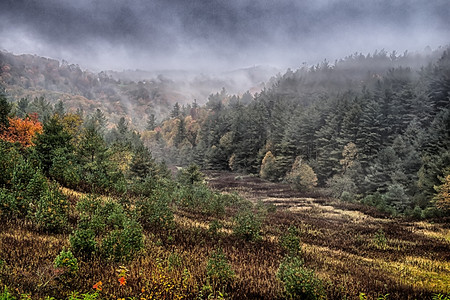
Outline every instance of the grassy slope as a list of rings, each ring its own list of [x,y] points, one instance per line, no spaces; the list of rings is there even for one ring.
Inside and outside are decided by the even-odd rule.
[[[299,227],[304,260],[307,266],[313,269],[325,283],[329,299],[340,299],[346,296],[350,299],[357,299],[360,292],[367,293],[370,299],[389,293],[389,299],[428,299],[434,293],[450,293],[450,231],[447,225],[391,219],[369,208],[355,204],[338,202],[331,199],[317,198],[292,192],[287,186],[269,183],[253,177],[239,177],[226,173],[210,173],[209,179],[211,187],[226,191],[237,191],[251,201],[278,206],[277,210],[266,214],[263,229],[263,240],[259,242],[245,242],[232,235],[232,210],[221,220],[223,227],[216,236],[208,233],[208,225],[212,219],[189,211],[177,210],[175,220],[177,225],[173,230],[165,231],[156,230],[146,231],[146,250],[135,260],[124,265],[129,269],[126,287],[120,287],[116,270],[120,264],[96,259],[80,262],[80,270],[75,278],[60,277],[55,271],[52,262],[63,247],[68,247],[68,234],[50,235],[31,231],[26,223],[3,223],[0,230],[0,260],[4,262],[0,269],[0,286],[4,284],[17,289],[17,293],[28,293],[37,298],[50,295],[60,298],[67,297],[70,291],[93,292],[92,285],[99,281],[103,283],[102,296],[106,298],[127,297],[161,298],[194,297],[199,294],[206,281],[206,263],[210,254],[220,245],[236,273],[236,279],[225,288],[229,296],[236,299],[249,298],[282,298],[282,284],[276,278],[276,272],[284,253],[278,244],[278,238],[291,224]],[[73,204],[80,195],[66,190]]]

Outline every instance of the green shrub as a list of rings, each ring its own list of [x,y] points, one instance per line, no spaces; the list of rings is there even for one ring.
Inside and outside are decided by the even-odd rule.
[[[385,201],[383,200],[382,195],[378,192],[373,193],[375,194],[371,194],[364,197],[361,201],[362,203],[370,206],[374,206],[385,205]]]
[[[114,260],[118,261],[125,260],[130,260],[143,248],[144,244],[143,239],[142,228],[139,223],[133,220],[129,220],[124,225],[124,230],[116,229],[112,231],[102,240],[101,247],[101,251],[104,257]]]
[[[380,249],[384,249],[383,250],[387,248],[387,242],[388,242],[384,232],[382,229],[378,229],[374,236],[372,240],[376,248]]]
[[[77,210],[81,213],[81,218],[88,228],[92,229],[95,233],[97,235],[101,234],[106,231],[114,229],[123,229],[123,224],[128,217],[127,216],[121,204],[111,200],[109,200],[103,203],[98,199],[91,195],[81,200],[77,205]]]
[[[126,215],[122,205],[120,203],[110,200],[97,208],[93,217],[96,217],[103,221],[109,229],[123,229],[128,216]]]
[[[101,203],[101,202],[98,198],[91,194],[90,194],[78,201],[76,208],[82,215],[88,215],[90,216],[94,214],[96,210],[100,207]]]
[[[434,294],[432,298],[432,300],[450,300],[450,295],[446,295],[438,293],[439,294]]]
[[[21,157],[15,166],[12,174],[10,191],[14,194],[14,201],[10,203],[9,209],[11,216],[18,218],[24,218],[28,216],[32,216],[33,214],[32,208],[38,204],[42,193],[48,189],[48,185],[46,179],[40,170],[33,167],[32,163],[22,158]]]
[[[222,228],[222,224],[216,219],[214,219],[214,220],[210,222],[208,230],[209,233],[213,235],[217,235],[219,230]]]
[[[408,196],[406,194],[404,186],[400,184],[393,184],[388,187],[388,188],[387,192],[383,195],[383,199],[385,200],[388,205],[394,207],[397,211],[402,212],[404,211],[406,207],[410,204],[410,200]]]
[[[97,300],[99,295],[98,292],[94,292],[82,294],[81,295],[77,292],[72,292],[68,297],[67,299],[70,300]]]
[[[173,225],[174,221],[174,217],[173,212],[169,204],[167,199],[161,198],[140,198],[136,203],[136,209],[138,217],[139,222],[146,228],[150,228],[154,226],[164,228],[169,228]]]
[[[122,239],[122,230],[120,230],[116,229],[108,233],[104,239],[101,242],[100,250],[103,256],[109,259],[114,259],[120,260],[124,252],[123,248]]]
[[[76,254],[81,255],[89,256],[96,252],[102,255],[103,257],[117,261],[132,259],[143,247],[143,239],[142,226],[136,221],[132,212],[125,210],[121,203],[115,202],[110,200],[104,203],[92,196],[89,196],[78,203],[77,208],[80,211],[81,217],[77,228],[70,237],[71,246]],[[137,209],[142,212],[142,205],[137,203]],[[149,213],[154,213],[153,209],[149,209]]]
[[[342,199],[345,192],[348,195],[353,195],[357,192],[357,188],[355,183],[354,182],[349,176],[341,175],[334,175],[333,177],[327,180],[327,185],[330,189],[332,196],[336,198],[340,198],[341,200],[346,201],[347,200]]]
[[[13,171],[15,166],[21,157],[19,151],[10,143],[0,139],[0,169],[3,172],[0,172],[0,186],[4,186],[9,187],[11,184],[11,179],[13,175]]]
[[[258,215],[255,215],[251,210],[245,210],[237,215],[235,218],[235,224],[233,232],[238,236],[248,241],[255,241],[261,239],[261,221]]]
[[[242,199],[237,193],[233,192],[234,193],[221,193],[217,194],[220,198],[221,202],[226,206],[224,207],[229,207],[234,205],[242,201]]]
[[[417,205],[413,208],[415,209],[408,208],[410,207],[406,208],[406,209],[404,213],[405,215],[413,218],[418,220],[419,219],[423,219],[424,217],[424,211],[420,208],[421,207]]]
[[[178,268],[182,266],[183,259],[182,258],[178,253],[174,252],[172,252],[168,257],[167,261],[169,270],[177,269]]]
[[[210,215],[215,215],[213,216],[219,217],[225,215],[225,203],[223,199],[219,193],[213,193],[208,204],[206,208],[206,213]]]
[[[221,248],[213,252],[209,258],[206,266],[207,276],[212,282],[214,286],[219,287],[217,286],[222,286],[226,284],[231,282],[234,278],[235,274],[227,260],[227,259],[223,252]]]
[[[355,197],[354,194],[351,193],[347,191],[343,191],[340,197],[340,201],[341,200],[345,202],[353,202]]]
[[[308,269],[303,266],[303,262],[300,258],[293,256],[287,256],[281,263],[277,272],[277,276],[283,283],[285,292],[288,298],[293,299],[316,300],[325,298],[325,294],[322,282],[316,276],[313,271]]]
[[[71,248],[76,254],[89,257],[96,251],[97,247],[97,243],[95,240],[95,233],[92,229],[88,228],[83,228],[83,227],[75,230],[72,235],[70,235],[69,239]]]
[[[178,182],[184,185],[190,186],[203,183],[205,178],[203,173],[202,173],[197,165],[193,164],[192,163],[189,167],[185,168],[182,169],[178,172],[177,177]]]
[[[443,214],[438,208],[434,207],[427,207],[427,208],[423,210],[423,217],[426,219],[434,218],[442,216]]]
[[[71,251],[63,249],[56,258],[55,257],[54,264],[55,268],[60,268],[64,269],[65,273],[68,273],[73,275],[77,273],[78,269],[78,262]]]
[[[67,228],[68,220],[69,204],[66,197],[60,192],[57,185],[51,185],[41,194],[34,217],[34,220],[38,228],[46,231],[53,232],[60,232]]]
[[[178,205],[204,214],[217,216],[217,217],[225,215],[225,208],[228,203],[234,203],[235,200],[233,196],[223,195],[219,193],[214,192],[209,189],[207,185],[198,183],[193,185],[182,185],[178,187],[175,196],[177,200]]]
[[[8,290],[6,286],[5,286],[2,293],[1,291],[0,294],[0,300],[16,300],[16,297],[13,296],[13,294],[11,294]]]
[[[297,256],[301,254],[301,250],[300,239],[298,236],[299,234],[299,230],[294,226],[290,226],[287,233],[282,235],[279,240],[280,246],[287,252],[289,256]]]

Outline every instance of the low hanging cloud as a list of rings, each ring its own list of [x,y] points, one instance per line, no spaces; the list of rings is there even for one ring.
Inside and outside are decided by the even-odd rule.
[[[133,1],[105,0],[90,1],[86,0],[3,0],[0,4],[0,48],[15,53],[30,53],[67,60],[88,68],[105,69],[181,69],[206,71],[231,69],[256,65],[271,65],[283,68],[300,66],[303,62],[312,63],[325,59],[333,60],[355,52],[367,53],[382,49],[389,51],[421,50],[428,46],[433,48],[449,44],[450,28],[450,7],[447,0],[385,0],[363,1],[337,0],[316,0],[306,1],[284,0],[277,1],[223,0],[137,0]]]

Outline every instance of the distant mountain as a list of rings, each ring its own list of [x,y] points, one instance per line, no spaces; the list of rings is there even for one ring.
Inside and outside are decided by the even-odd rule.
[[[177,70],[147,71],[142,70],[110,71],[104,71],[97,73],[82,69],[78,66],[67,62],[28,54],[16,55],[0,50],[0,83],[5,89],[10,99],[17,101],[23,98],[33,99],[42,96],[48,101],[52,103],[62,100],[67,110],[75,110],[80,109],[87,113],[100,109],[105,113],[110,123],[115,124],[124,115],[131,123],[139,128],[144,128],[149,115],[154,114],[159,121],[166,117],[176,102],[184,105],[195,101],[200,104],[206,103],[209,95],[215,93],[223,88],[229,93],[236,94],[242,94],[249,90],[254,93],[261,90],[266,82],[280,70],[274,68],[258,66],[217,74],[200,74],[190,71]]]

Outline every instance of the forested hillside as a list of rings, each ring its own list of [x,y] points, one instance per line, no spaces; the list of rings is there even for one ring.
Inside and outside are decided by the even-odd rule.
[[[143,132],[143,139],[156,155],[179,164],[194,162],[206,169],[228,170],[258,174],[273,181],[288,181],[301,190],[316,186],[328,187],[333,196],[350,201],[360,201],[394,213],[399,212],[418,216],[433,215],[435,203],[439,209],[448,209],[448,197],[435,196],[448,185],[450,158],[450,52],[446,50],[413,55],[406,53],[400,55],[381,51],[370,55],[355,54],[331,64],[326,61],[316,66],[303,68],[272,78],[270,87],[252,96],[248,94],[241,97],[227,94],[225,90],[211,95],[205,107],[180,110],[178,103],[173,107],[171,117],[154,130]]]
[[[259,67],[237,70],[233,72],[213,76],[181,71],[173,71],[149,72],[136,70],[132,71],[104,71],[97,73],[81,69],[80,66],[63,61],[31,55],[16,55],[6,52],[0,51],[0,83],[7,92],[10,99],[16,102],[22,99],[27,99],[26,103],[22,100],[21,109],[28,112],[39,111],[39,118],[43,121],[43,116],[51,113],[38,98],[42,97],[52,105],[62,101],[67,110],[73,112],[79,110],[88,113],[100,108],[107,118],[108,126],[113,127],[123,116],[135,128],[144,129],[148,120],[154,118],[160,121],[167,117],[172,106],[177,102],[181,105],[195,102],[204,103],[209,94],[224,87],[231,91],[237,92],[253,88],[259,91],[263,82],[270,77],[269,72],[276,72],[272,69]],[[28,108],[23,106],[28,104],[32,105]]]

